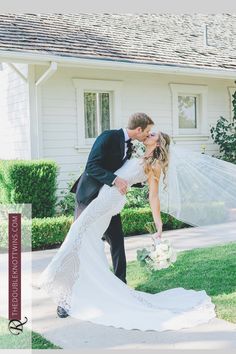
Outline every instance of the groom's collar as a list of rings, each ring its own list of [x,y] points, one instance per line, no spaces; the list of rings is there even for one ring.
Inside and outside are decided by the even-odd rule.
[[[125,141],[125,142],[130,139],[129,135],[128,134],[127,129],[123,128],[122,128],[124,133]]]

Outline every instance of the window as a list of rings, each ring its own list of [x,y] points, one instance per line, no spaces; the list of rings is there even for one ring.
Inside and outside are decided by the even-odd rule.
[[[179,129],[196,129],[198,128],[197,115],[197,96],[178,96],[178,111]]]
[[[198,85],[176,84],[170,84],[172,95],[172,114],[173,132],[173,136],[186,139],[192,139],[200,136],[208,138],[208,134],[207,111],[207,87]]]
[[[73,82],[76,89],[77,107],[77,112],[78,120],[77,118],[78,132],[78,143],[74,148],[88,151],[98,135],[102,133],[104,130],[111,129],[116,126],[119,126],[119,122],[121,117],[121,88],[122,82],[120,81],[101,80],[81,79],[73,79]]]
[[[110,129],[110,122],[111,114],[110,109],[111,93],[107,92],[92,92],[86,91],[88,92],[84,92],[84,109],[85,131],[85,139],[91,138],[95,138],[102,132],[107,129]]]

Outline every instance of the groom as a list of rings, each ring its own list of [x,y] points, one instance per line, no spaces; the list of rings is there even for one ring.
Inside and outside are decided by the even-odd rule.
[[[151,118],[146,113],[135,113],[129,117],[128,125],[126,129],[111,130],[107,130],[99,135],[93,145],[86,164],[85,170],[72,187],[70,191],[76,194],[76,204],[74,218],[75,220],[80,214],[98,194],[101,187],[105,184],[110,186],[115,185],[121,194],[126,194],[128,185],[126,180],[117,176],[114,172],[120,168],[126,160],[130,158],[132,153],[132,140],[136,139],[142,142],[149,136],[150,131],[154,124]],[[110,224],[105,233],[102,239],[109,242],[114,272],[114,274],[126,284],[126,259],[124,245],[124,237],[122,227],[120,214],[112,217]],[[58,306],[57,311],[59,317],[67,317],[68,315],[62,307]],[[134,185],[139,187],[142,185]]]

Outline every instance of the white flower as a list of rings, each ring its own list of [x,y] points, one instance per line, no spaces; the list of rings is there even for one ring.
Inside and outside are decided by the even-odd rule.
[[[157,242],[155,238],[153,238],[154,244],[151,246],[153,246],[153,250],[150,254],[150,256],[153,262],[153,269],[159,270],[164,268],[168,268],[171,264],[175,262],[177,258],[176,253],[173,249],[169,241],[167,240],[162,240],[158,242]]]
[[[160,267],[163,268],[168,268],[169,267],[169,263],[166,261],[160,261]]]
[[[145,258],[145,262],[149,269],[152,270],[160,270],[166,268],[167,268],[175,262],[177,258],[177,256],[176,252],[172,247],[169,241],[167,240],[159,240],[155,239],[153,234],[152,238],[153,242],[151,250],[149,250],[143,249],[142,252],[146,251],[146,253],[150,255],[149,256]]]
[[[138,158],[143,156],[145,152],[145,145],[137,140],[134,140],[133,144],[133,148],[132,157],[131,155],[132,159],[134,157]]]
[[[169,245],[167,244],[160,244],[160,248],[164,251],[168,251],[169,249]]]

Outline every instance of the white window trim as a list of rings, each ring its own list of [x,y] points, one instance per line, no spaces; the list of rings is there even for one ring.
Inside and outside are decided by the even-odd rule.
[[[229,97],[229,106],[230,112],[229,116],[232,123],[233,120],[233,106],[232,101],[233,97],[232,96],[236,90],[236,87],[228,87]]]
[[[177,140],[208,140],[209,136],[208,122],[207,115],[207,103],[208,87],[204,85],[194,85],[184,84],[170,83],[169,85],[171,90],[172,96],[172,120],[173,138]],[[179,129],[178,104],[178,95],[195,95],[199,96],[199,100],[197,107],[199,116],[198,117],[198,122],[199,126],[196,130],[184,129]]]
[[[91,91],[112,92],[111,101],[111,114],[110,129],[112,129],[116,126],[116,122],[118,122],[121,116],[121,99],[122,81],[101,80],[87,79],[82,79],[76,78],[72,80],[74,85],[76,89],[77,113],[77,136],[78,140],[75,149],[80,150],[86,152],[90,150],[92,145],[96,139],[86,139],[85,136],[84,108],[84,91]]]

